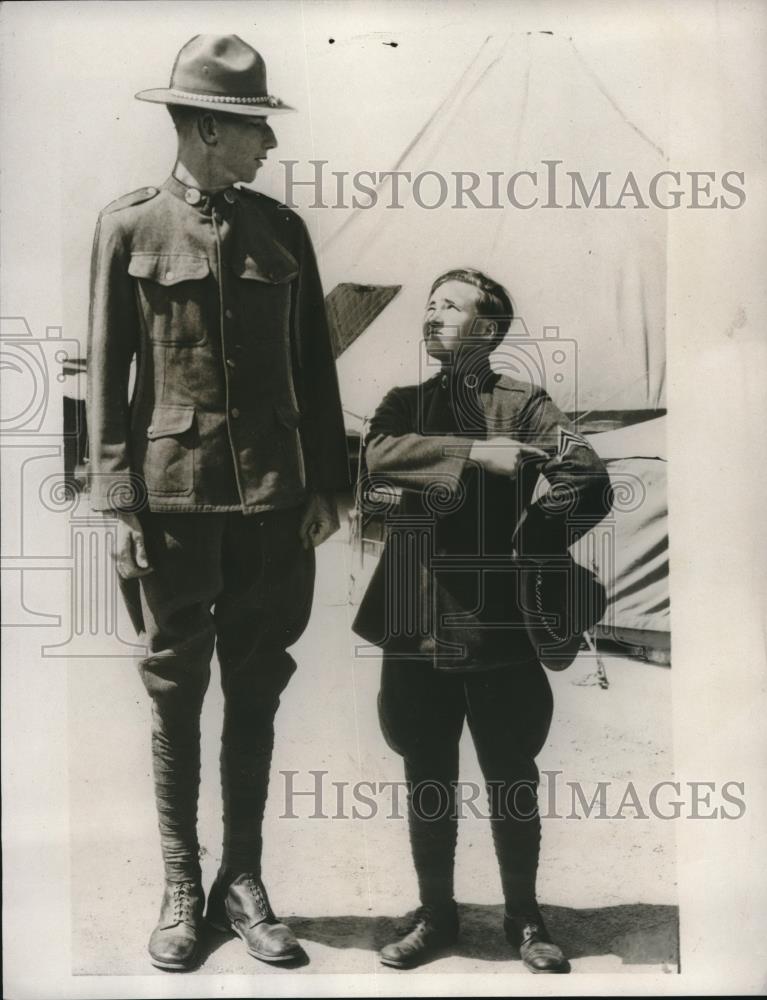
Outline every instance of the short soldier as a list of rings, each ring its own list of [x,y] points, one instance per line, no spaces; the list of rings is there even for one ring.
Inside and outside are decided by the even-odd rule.
[[[402,489],[400,511],[391,519],[388,541],[353,626],[360,636],[385,649],[378,712],[388,744],[403,757],[408,788],[410,840],[422,900],[407,934],[381,951],[383,964],[401,968],[417,965],[456,939],[459,927],[452,880],[457,828],[458,743],[467,720],[489,792],[492,830],[504,891],[506,936],[532,972],[567,972],[566,959],[547,933],[535,898],[540,836],[535,758],[546,740],[552,716],[552,692],[527,626],[524,566],[557,565],[573,540],[607,514],[611,502],[609,480],[599,458],[542,389],[492,371],[488,358],[510,327],[513,306],[505,289],[476,270],[443,273],[432,285],[423,330],[428,354],[441,363],[441,372],[421,385],[392,389],[374,414],[366,444],[366,460],[371,486],[384,484]],[[540,471],[548,481],[551,491],[535,503],[531,500]]]
[[[251,955],[266,961],[286,961],[301,953],[293,933],[273,915],[261,878],[261,832],[279,696],[297,665],[287,651],[307,625],[312,601],[315,547],[339,528],[333,493],[347,484],[345,436],[320,282],[309,236],[301,220],[276,202],[233,184],[252,181],[276,139],[266,117],[292,110],[267,93],[265,65],[259,54],[236,36],[196,36],[181,49],[168,88],[140,92],[139,99],[167,104],[178,135],[178,158],[172,174],[160,188],[146,187],[111,204],[100,214],[93,254],[88,366],[91,501],[94,509],[118,515],[118,567],[134,620],[145,632],[150,653],[139,666],[152,702],[152,747],[155,790],[166,882],[158,926],[149,940],[150,960],[161,969],[188,969],[198,960],[204,903],[196,826],[200,763],[200,713],[215,645],[226,706],[221,752],[224,825],[223,863],[208,899],[208,919],[241,935]]]

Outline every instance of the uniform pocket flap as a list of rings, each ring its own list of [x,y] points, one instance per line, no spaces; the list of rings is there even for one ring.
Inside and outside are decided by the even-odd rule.
[[[210,272],[209,262],[206,257],[184,254],[162,254],[138,252],[131,255],[128,271],[131,276],[151,280],[165,286],[174,285],[183,281],[204,279]]]
[[[280,422],[287,427],[294,428],[299,425],[301,416],[299,411],[295,405],[290,401],[280,402],[275,404],[275,411]]]
[[[153,414],[151,424],[147,428],[147,439],[152,440],[164,437],[178,435],[183,433],[191,428],[194,420],[195,410],[193,406],[164,406],[156,409]]]
[[[298,264],[291,254],[283,248],[275,244],[270,253],[266,254],[258,260],[248,254],[234,265],[235,273],[242,278],[270,284],[281,284],[291,282],[298,275]]]

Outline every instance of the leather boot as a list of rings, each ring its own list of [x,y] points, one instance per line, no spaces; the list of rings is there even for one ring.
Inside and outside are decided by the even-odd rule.
[[[507,941],[517,950],[526,968],[533,973],[561,974],[570,972],[570,965],[560,948],[552,942],[539,912],[527,916],[515,918],[504,916],[504,930]]]
[[[161,969],[175,971],[187,971],[197,963],[203,926],[204,893],[200,884],[192,881],[166,882],[158,924],[150,937],[148,948],[152,964]]]
[[[414,913],[408,930],[402,938],[385,946],[380,953],[381,964],[396,968],[405,969],[414,967],[433,957],[436,952],[454,943],[458,935],[458,925],[457,908],[455,902],[439,905],[429,904],[420,906]]]
[[[264,887],[259,877],[251,873],[232,874],[220,871],[209,894],[206,918],[211,925],[222,931],[232,930],[242,938],[250,955],[265,962],[288,962],[304,954],[297,939],[286,925],[278,921],[271,907]]]

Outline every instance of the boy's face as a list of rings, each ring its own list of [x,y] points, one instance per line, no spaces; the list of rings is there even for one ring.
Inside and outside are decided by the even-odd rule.
[[[482,293],[475,286],[458,280],[450,280],[435,289],[427,303],[424,317],[423,334],[427,353],[438,360],[448,360],[450,355],[454,355],[469,339],[475,344],[478,339],[487,340],[492,343],[497,328],[494,321],[478,315],[478,301]]]

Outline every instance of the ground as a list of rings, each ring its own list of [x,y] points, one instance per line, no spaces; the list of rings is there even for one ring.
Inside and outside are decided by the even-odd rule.
[[[353,563],[343,530],[319,550],[316,598],[311,625],[293,652],[299,665],[280,706],[265,835],[264,877],[275,911],[291,925],[307,952],[306,972],[399,974],[378,964],[376,951],[392,937],[402,915],[418,904],[405,824],[391,788],[378,792],[357,782],[401,782],[401,762],[384,743],[375,716],[380,663],[376,656],[354,656],[349,625],[355,609],[348,602],[348,574]],[[595,662],[583,655],[566,671],[551,675],[556,710],[548,743],[540,757],[544,820],[539,896],[551,931],[571,959],[573,972],[675,972],[678,946],[673,823],[649,815],[648,796],[653,784],[672,779],[669,670],[625,658],[605,658],[609,690],[587,683]],[[134,665],[128,657],[71,661],[69,679],[73,972],[82,974],[165,975],[149,965],[146,944],[159,910],[162,878],[150,775],[149,704]],[[423,971],[514,974],[526,971],[504,942],[499,879],[487,820],[468,811],[460,825],[456,885],[462,929],[459,944]],[[200,829],[205,887],[213,880],[220,856],[221,830],[217,753],[223,703],[215,672],[204,709]],[[211,932],[200,973],[280,976],[285,970],[248,958],[240,939]],[[610,817],[620,810],[623,818],[586,817],[568,782],[580,783],[588,801],[603,780]],[[461,781],[481,781],[470,737],[464,732]],[[623,801],[629,783],[635,788],[640,811]]]

